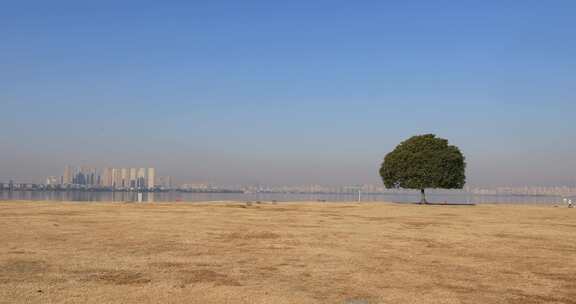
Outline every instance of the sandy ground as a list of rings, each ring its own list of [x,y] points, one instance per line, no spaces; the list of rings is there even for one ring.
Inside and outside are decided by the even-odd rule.
[[[521,205],[511,206],[484,205],[478,206],[429,206],[386,204],[302,203],[256,204],[249,206],[237,203],[201,204],[50,203],[42,202],[0,202],[0,303],[344,303],[355,304],[398,303],[576,303],[576,209]]]

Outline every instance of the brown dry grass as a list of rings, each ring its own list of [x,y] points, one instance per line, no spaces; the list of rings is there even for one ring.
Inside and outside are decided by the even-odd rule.
[[[235,203],[207,204],[147,204],[0,202],[0,303],[359,303],[576,303],[576,210],[541,206],[504,206],[486,205],[471,207],[325,203],[267,204],[248,206]]]

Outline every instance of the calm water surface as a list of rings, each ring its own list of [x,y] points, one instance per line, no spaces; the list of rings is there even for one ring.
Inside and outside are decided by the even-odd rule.
[[[251,194],[245,193],[193,193],[172,191],[167,192],[143,193],[143,202],[195,202],[218,201],[276,201],[280,202],[293,201],[316,201],[321,200],[339,202],[358,200],[358,194],[309,194],[255,193]],[[100,192],[78,191],[0,191],[0,200],[38,200],[61,201],[83,201],[87,202],[102,201],[122,202],[127,201],[138,201],[136,192]],[[540,203],[551,204],[562,202],[562,197],[556,196],[505,195],[478,195],[462,192],[449,194],[436,194],[432,193],[427,195],[429,201],[434,202],[461,203],[519,203],[536,204]],[[361,200],[367,202],[375,202],[379,201],[409,203],[419,201],[419,193],[364,194],[361,196]]]

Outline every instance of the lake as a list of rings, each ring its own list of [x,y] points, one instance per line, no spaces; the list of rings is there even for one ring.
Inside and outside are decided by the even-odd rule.
[[[220,201],[275,201],[279,202],[296,201],[327,201],[331,202],[358,201],[358,193],[318,194],[276,193],[196,193],[173,191],[168,192],[157,192],[143,193],[143,201],[148,202],[197,202]],[[56,201],[113,202],[137,201],[137,192],[71,191],[5,191],[0,191],[0,200],[27,200]],[[463,192],[455,192],[453,193],[431,193],[426,195],[429,201],[439,203],[445,202],[450,203],[517,203],[536,204],[541,203],[548,204],[561,203],[562,197],[556,196],[512,195],[480,195]],[[419,201],[419,193],[415,191],[411,193],[362,194],[361,201],[368,202],[376,202],[381,201],[406,203]]]

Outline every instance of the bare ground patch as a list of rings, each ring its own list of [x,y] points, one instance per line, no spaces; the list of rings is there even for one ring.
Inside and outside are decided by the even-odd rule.
[[[82,275],[80,281],[117,285],[123,285],[146,284],[152,281],[142,273],[136,271],[126,270],[97,269],[93,269],[74,273]]]
[[[271,239],[278,239],[282,237],[279,234],[270,232],[262,231],[264,232],[238,232],[228,233],[221,236],[222,239],[229,240],[245,240],[260,239],[264,240]]]
[[[237,281],[224,274],[216,272],[211,270],[201,269],[195,270],[188,270],[180,271],[179,276],[182,284],[185,285],[203,283],[211,283],[218,286],[241,286],[241,284]]]
[[[41,280],[44,273],[46,273],[49,265],[44,261],[35,259],[17,258],[10,258],[0,264],[0,283],[21,282],[29,282]]]

